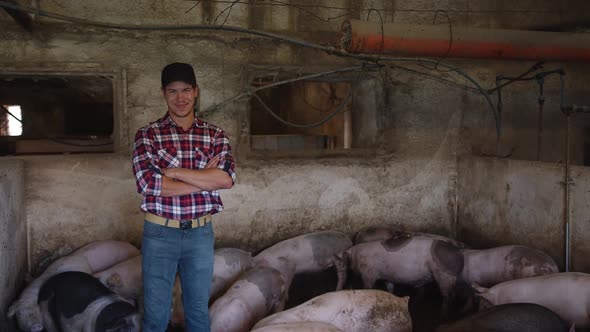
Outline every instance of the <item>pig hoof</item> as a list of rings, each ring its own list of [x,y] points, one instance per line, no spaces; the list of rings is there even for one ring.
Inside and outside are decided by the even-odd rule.
[[[39,332],[43,331],[43,326],[39,323],[34,323],[30,328],[30,332]]]

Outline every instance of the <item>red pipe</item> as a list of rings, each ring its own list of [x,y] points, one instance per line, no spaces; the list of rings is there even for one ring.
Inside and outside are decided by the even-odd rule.
[[[385,24],[356,20],[345,20],[342,26],[342,48],[349,53],[380,54],[411,56],[474,58],[501,59],[583,61],[590,62],[590,35],[582,33],[546,32],[518,30],[467,28],[452,27],[452,41],[449,27],[445,25],[429,25]]]

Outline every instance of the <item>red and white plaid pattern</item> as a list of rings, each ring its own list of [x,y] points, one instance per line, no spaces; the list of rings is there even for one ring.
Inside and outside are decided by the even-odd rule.
[[[138,130],[135,137],[133,157],[133,170],[135,175],[138,192],[143,195],[141,209],[156,215],[176,220],[193,219],[209,213],[214,214],[223,210],[223,205],[218,191],[203,191],[187,195],[171,197],[160,197],[162,186],[161,168],[173,168],[178,167],[190,169],[203,169],[209,160],[215,156],[220,155],[218,168],[226,170],[235,183],[236,177],[234,170],[235,166],[228,139],[224,131],[195,117],[192,127],[186,131],[181,127],[177,126],[167,112],[164,117]]]

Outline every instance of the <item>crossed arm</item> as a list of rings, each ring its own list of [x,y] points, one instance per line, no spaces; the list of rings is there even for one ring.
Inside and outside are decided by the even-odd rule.
[[[210,159],[203,169],[171,168],[159,168],[154,165],[153,161],[156,154],[154,147],[153,135],[146,130],[139,130],[136,135],[133,156],[133,168],[136,179],[138,191],[144,195],[150,195],[168,197],[186,195],[203,191],[208,191],[231,188],[234,184],[233,161],[228,153],[230,151],[229,142],[225,136],[219,137],[216,142],[216,149],[217,155]],[[226,157],[229,155],[230,160],[226,162],[231,162],[229,172],[225,169]],[[220,168],[220,162],[223,162],[224,168]]]
[[[208,191],[222,189],[230,189],[233,185],[233,181],[227,172],[217,168],[220,160],[218,156],[214,156],[207,164],[205,168],[196,170],[183,168],[172,168],[162,169],[163,176],[161,196],[176,196],[189,194],[205,190]]]

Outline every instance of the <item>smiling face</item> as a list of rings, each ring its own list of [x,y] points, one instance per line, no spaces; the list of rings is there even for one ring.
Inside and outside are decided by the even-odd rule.
[[[198,89],[187,83],[180,81],[175,81],[168,84],[167,86],[162,88],[163,95],[166,100],[169,112],[175,122],[180,125],[192,122],[194,118],[194,107],[196,98],[198,95]]]

